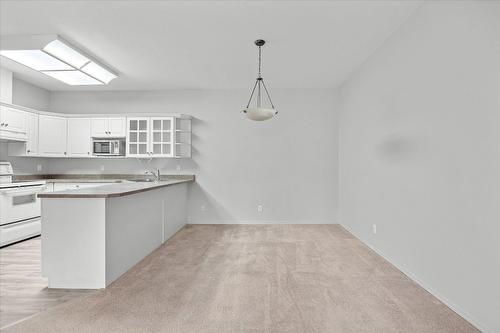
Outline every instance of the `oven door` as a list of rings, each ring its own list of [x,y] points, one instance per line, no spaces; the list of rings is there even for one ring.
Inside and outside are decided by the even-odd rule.
[[[4,188],[0,189],[0,225],[4,225],[10,223],[33,218],[41,216],[41,206],[39,197],[37,199],[37,194],[45,190],[46,185],[37,185],[35,186],[28,186],[12,188]]]

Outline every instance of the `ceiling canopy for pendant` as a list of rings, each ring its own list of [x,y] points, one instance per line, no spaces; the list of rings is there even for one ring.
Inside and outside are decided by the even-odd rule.
[[[261,62],[262,56],[261,47],[265,44],[264,40],[259,39],[254,42],[258,47],[258,76],[252,90],[251,95],[248,102],[246,107],[243,111],[248,118],[255,121],[262,121],[267,120],[271,118],[278,113],[273,104],[270,96],[261,74]],[[264,92],[271,106],[266,108],[262,106],[262,95]],[[251,107],[250,105],[254,96],[256,94],[255,103],[255,107]]]

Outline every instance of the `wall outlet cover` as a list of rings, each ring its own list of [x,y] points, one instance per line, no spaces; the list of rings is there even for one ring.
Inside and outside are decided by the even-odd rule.
[[[36,168],[38,172],[42,171],[42,165],[40,164],[38,164]]]
[[[262,205],[258,205],[257,207],[257,211],[259,212],[263,212],[263,206]]]

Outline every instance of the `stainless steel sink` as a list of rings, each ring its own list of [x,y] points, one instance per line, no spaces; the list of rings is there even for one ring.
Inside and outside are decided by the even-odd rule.
[[[154,180],[152,179],[134,179],[130,181],[137,182],[154,182]]]

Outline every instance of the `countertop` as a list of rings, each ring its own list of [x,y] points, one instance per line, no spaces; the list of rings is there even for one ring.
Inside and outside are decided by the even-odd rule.
[[[189,182],[193,182],[195,178],[193,175],[171,175],[167,176],[162,176],[162,180],[154,182],[136,182],[126,179],[119,179],[99,178],[95,179],[87,178],[79,178],[45,179],[48,182],[101,182],[114,183],[95,187],[40,193],[38,196],[40,198],[103,198],[120,197],[143,192],[177,184]],[[141,179],[141,177],[137,177],[134,179]]]

